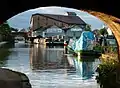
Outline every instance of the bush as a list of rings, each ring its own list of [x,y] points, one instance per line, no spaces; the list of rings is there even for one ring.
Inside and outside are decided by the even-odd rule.
[[[93,47],[93,50],[100,52],[103,52],[104,49],[105,48],[99,45],[97,45]]]
[[[117,53],[117,47],[113,46],[103,46],[97,45],[93,47],[93,50],[98,51],[102,53],[114,53],[112,52]]]
[[[101,64],[99,65],[96,71],[98,74],[96,77],[97,83],[100,84],[100,88],[120,88],[120,79],[119,81],[120,77],[120,63],[115,60],[107,60],[105,61]]]

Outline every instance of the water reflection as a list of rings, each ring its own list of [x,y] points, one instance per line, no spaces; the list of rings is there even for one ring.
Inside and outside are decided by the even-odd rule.
[[[1,60],[0,60],[2,63],[3,61],[5,65],[2,65],[1,63],[1,67],[3,67],[8,68],[13,70],[22,72],[26,74],[29,78],[32,85],[32,88],[84,88],[97,88],[97,86],[96,82],[92,73],[94,72],[96,68],[99,63],[98,59],[93,59],[92,62],[90,58],[88,59],[84,58],[82,62],[78,56],[77,58],[70,54],[66,55],[64,55],[64,48],[62,47],[57,46],[57,48],[55,47],[44,46],[37,44],[31,45],[33,44],[16,43],[14,46],[7,50],[11,52],[9,55],[6,55],[7,59]],[[3,47],[3,49],[6,49],[6,47]],[[81,80],[84,78],[86,80]]]
[[[74,65],[76,69],[76,73],[81,77],[83,78],[81,79],[88,79],[92,78],[95,73],[95,71],[97,67],[97,66],[100,62],[99,59],[95,58],[79,58],[77,57],[73,59],[74,61]],[[90,59],[91,59],[91,60],[90,61]]]
[[[58,47],[46,47],[45,49],[43,45],[35,44],[36,45],[32,45],[30,51],[30,61],[31,67],[33,70],[48,69],[54,69],[65,68],[69,67],[67,60],[63,55],[63,53],[64,49],[60,47],[56,46]]]
[[[12,52],[8,50],[12,47],[14,47],[14,44],[8,43],[1,45],[0,48],[0,67],[5,66],[7,58],[7,55],[8,57],[11,53]]]
[[[42,45],[36,44],[34,45],[32,45],[30,49],[30,59],[31,69],[34,70],[39,70],[54,69],[68,69],[66,70],[68,75],[76,74],[80,77],[82,78],[80,79],[87,79],[92,78],[94,74],[98,64],[100,63],[99,59],[95,58],[84,58],[74,57],[73,55],[67,54],[69,55],[64,55],[64,48],[62,47],[48,47],[44,48]]]

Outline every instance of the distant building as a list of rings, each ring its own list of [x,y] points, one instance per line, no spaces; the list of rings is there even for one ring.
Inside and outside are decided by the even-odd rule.
[[[57,27],[62,29],[62,28],[66,29],[64,28],[69,28],[73,25],[77,25],[81,27],[81,26],[85,26],[86,24],[80,17],[76,16],[76,13],[72,12],[67,12],[68,14],[68,16],[63,15],[59,15],[47,14],[42,14],[36,13],[38,14],[33,14],[30,21],[30,29],[31,37],[36,37],[37,35],[36,34],[40,34],[40,33],[44,31],[42,30],[45,30],[53,26],[57,26]],[[38,32],[39,30],[39,33]]]
[[[26,29],[22,28],[24,29],[19,30],[19,32],[27,32]]]
[[[78,15],[74,12],[67,12],[68,16],[76,16]]]

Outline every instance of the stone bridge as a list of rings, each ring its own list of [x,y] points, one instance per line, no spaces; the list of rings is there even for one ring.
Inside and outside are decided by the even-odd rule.
[[[12,32],[12,35],[15,37],[20,36],[26,38],[24,39],[28,38],[28,33],[26,32]]]

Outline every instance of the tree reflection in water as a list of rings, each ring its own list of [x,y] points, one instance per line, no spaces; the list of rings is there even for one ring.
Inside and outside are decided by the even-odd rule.
[[[5,43],[7,44],[2,44],[4,45],[0,46],[0,67],[5,65],[6,63],[7,58],[11,53],[11,51],[9,49],[12,47],[14,47],[14,44],[10,43]]]

